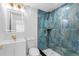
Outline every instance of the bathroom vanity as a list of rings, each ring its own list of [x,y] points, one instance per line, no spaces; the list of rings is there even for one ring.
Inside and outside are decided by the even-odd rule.
[[[24,40],[20,40],[15,42],[10,40],[9,41],[5,41],[0,43],[0,56],[26,56],[26,41]]]
[[[0,18],[0,25],[1,23],[0,27],[2,27],[0,30],[0,56],[26,56],[26,39],[25,41],[24,37],[20,37],[24,34],[22,34],[24,31],[24,19],[23,18],[24,14],[23,10],[16,10],[16,8],[7,8],[10,6],[12,7],[12,4],[2,4],[4,5],[0,5],[0,15],[1,13]],[[21,6],[19,4],[15,4],[15,5],[18,9],[18,6]]]

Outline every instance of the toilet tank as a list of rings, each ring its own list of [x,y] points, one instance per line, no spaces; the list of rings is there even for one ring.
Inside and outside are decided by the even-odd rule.
[[[26,42],[28,49],[31,48],[37,48],[37,43],[36,39],[30,38],[32,39],[27,39]]]

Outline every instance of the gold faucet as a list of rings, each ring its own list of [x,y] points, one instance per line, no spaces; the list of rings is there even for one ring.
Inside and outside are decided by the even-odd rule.
[[[12,36],[11,36],[14,41],[16,41],[16,34],[14,34],[16,33],[12,34]]]

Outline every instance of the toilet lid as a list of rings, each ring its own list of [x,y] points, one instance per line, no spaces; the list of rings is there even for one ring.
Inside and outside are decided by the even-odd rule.
[[[29,55],[34,56],[39,56],[40,54],[39,50],[36,48],[30,48],[29,51]]]

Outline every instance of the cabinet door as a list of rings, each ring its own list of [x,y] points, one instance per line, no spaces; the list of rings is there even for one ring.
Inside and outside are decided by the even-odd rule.
[[[0,56],[13,56],[14,54],[13,49],[14,51],[13,47],[14,49],[13,44],[6,44],[5,46],[4,44],[2,48],[0,48]]]
[[[0,56],[5,56],[6,54],[6,47],[0,47]]]
[[[26,42],[17,42],[15,45],[15,56],[26,56]]]
[[[7,44],[6,47],[6,56],[13,56],[14,54],[14,44]]]

